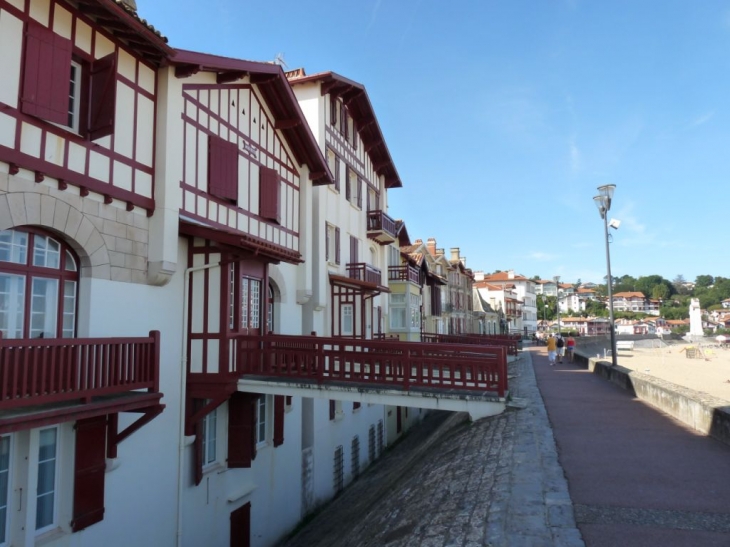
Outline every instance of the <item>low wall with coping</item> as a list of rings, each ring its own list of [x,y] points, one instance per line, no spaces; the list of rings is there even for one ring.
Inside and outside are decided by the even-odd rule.
[[[730,402],[636,371],[619,366],[612,366],[612,362],[583,353],[576,351],[574,361],[587,367],[589,371],[621,387],[647,403],[663,411],[697,431],[710,436],[730,446]]]

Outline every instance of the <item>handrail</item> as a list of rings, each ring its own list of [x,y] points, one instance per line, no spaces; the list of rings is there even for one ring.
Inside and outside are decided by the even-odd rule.
[[[160,332],[151,330],[148,337],[120,338],[0,339],[0,409],[4,409],[78,399],[88,402],[94,396],[144,389],[153,392],[159,392]]]
[[[381,270],[366,263],[358,262],[360,263],[347,263],[346,268],[349,278],[374,284],[381,285]]]
[[[407,390],[417,387],[472,391],[476,390],[493,392],[502,398],[507,390],[507,348],[500,345],[482,346],[471,344],[434,344],[385,340],[358,340],[346,338],[325,338],[312,336],[260,335],[236,336],[238,356],[237,375],[245,375],[306,379],[319,383],[336,382],[355,382],[362,384],[399,386]]]
[[[396,222],[391,217],[381,210],[373,210],[368,211],[367,224],[367,231],[383,231],[394,237],[396,236]]]

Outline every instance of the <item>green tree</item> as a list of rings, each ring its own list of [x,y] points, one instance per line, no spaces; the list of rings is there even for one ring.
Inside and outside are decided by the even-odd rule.
[[[700,275],[696,277],[695,283],[696,287],[700,287],[707,288],[714,284],[714,280],[713,276],[709,275]]]

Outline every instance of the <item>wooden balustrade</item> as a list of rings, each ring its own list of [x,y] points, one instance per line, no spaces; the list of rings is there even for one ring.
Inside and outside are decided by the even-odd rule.
[[[127,338],[99,338],[25,339],[0,339],[0,410],[62,401],[77,400],[90,401],[91,397],[143,389],[153,392],[159,392],[159,369],[160,331],[151,331],[149,337]]]
[[[489,346],[492,345],[503,346],[507,348],[508,355],[514,356],[518,356],[518,344],[522,335],[498,335],[476,334],[468,334],[452,335],[423,333],[421,336],[422,342],[435,343],[464,344],[481,345]]]
[[[380,270],[366,263],[348,263],[346,267],[349,278],[378,285],[381,285],[381,279],[382,275]]]
[[[407,281],[416,284],[420,284],[420,277],[418,269],[408,264],[404,265],[396,266],[389,266],[388,271],[388,275],[389,281]]]
[[[367,227],[368,237],[377,241],[382,244],[392,243],[396,238],[396,221],[381,210],[368,211],[367,222]]]
[[[407,389],[415,387],[471,391],[476,390],[493,392],[504,397],[507,387],[507,348],[501,345],[488,347],[471,344],[431,344],[411,342],[270,335],[236,337],[238,348],[238,373],[243,376],[249,375],[311,380],[319,383],[334,382],[352,382],[382,386],[395,386]]]

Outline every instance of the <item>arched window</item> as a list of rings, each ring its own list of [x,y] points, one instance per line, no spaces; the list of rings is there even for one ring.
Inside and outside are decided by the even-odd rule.
[[[62,241],[41,231],[32,229],[13,229],[0,232],[0,332],[3,338],[64,338],[75,337],[79,272],[78,260],[69,246]]]

